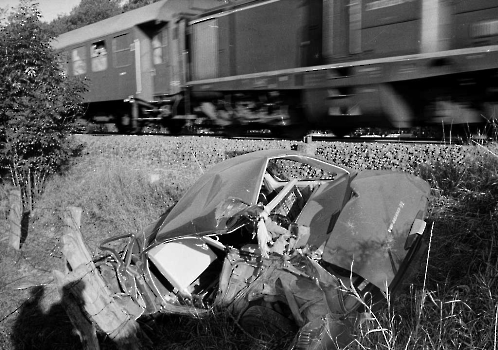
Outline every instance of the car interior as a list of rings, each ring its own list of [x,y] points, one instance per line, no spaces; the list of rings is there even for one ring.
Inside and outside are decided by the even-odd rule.
[[[192,237],[179,237],[172,241],[159,245],[148,251],[148,261],[151,280],[162,296],[180,296],[182,300],[189,300],[198,306],[205,306],[210,304],[214,299],[223,265],[227,252],[227,247],[232,247],[239,250],[243,254],[259,254],[255,222],[249,218],[246,223],[228,234],[215,234]],[[257,204],[261,208],[267,213],[272,221],[287,230],[292,223],[299,223],[303,210],[315,194],[320,195],[319,189],[321,184],[337,181],[343,193],[346,176],[325,173],[322,169],[313,169],[308,165],[292,161],[293,167],[299,166],[298,171],[285,172],[285,167],[289,168],[288,164],[279,164],[280,158],[274,162],[270,161],[262,179]],[[310,214],[306,214],[302,221],[306,224],[313,224],[309,218]],[[306,245],[308,237],[298,242],[301,247]],[[305,172],[312,171],[320,176],[306,176]],[[316,214],[317,210],[311,205],[312,215]],[[339,201],[338,209],[343,206]]]

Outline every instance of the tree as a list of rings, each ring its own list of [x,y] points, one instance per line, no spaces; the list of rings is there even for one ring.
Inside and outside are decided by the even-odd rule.
[[[70,15],[58,15],[58,17],[54,19],[49,23],[46,23],[42,22],[42,27],[48,32],[55,37],[66,32],[70,31],[69,16]]]
[[[120,4],[120,0],[108,0],[104,1],[100,0],[81,0],[80,4],[74,8],[72,10],[69,15],[64,16],[60,16],[52,21],[48,25],[53,35],[58,35],[114,16],[123,12]]]
[[[69,141],[69,137],[75,119],[81,111],[82,94],[85,90],[84,82],[66,76],[61,65],[61,60],[50,46],[51,37],[42,29],[37,5],[30,0],[21,0],[20,5],[0,28],[0,97],[0,139],[1,145],[0,154],[3,164],[10,170],[14,184],[20,188],[25,210],[29,211],[33,209],[34,200],[42,191],[45,178],[59,169],[68,158],[72,150]]]
[[[161,1],[159,0],[129,0],[122,6],[123,12],[125,12],[130,11],[144,6],[149,5],[158,1]]]

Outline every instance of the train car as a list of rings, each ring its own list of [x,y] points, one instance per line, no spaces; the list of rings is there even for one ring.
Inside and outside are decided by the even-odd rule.
[[[498,103],[498,4],[495,0],[242,0],[228,2],[215,0],[164,0],[153,4],[61,35],[53,46],[67,55],[67,74],[86,76],[91,84],[86,100],[89,106],[87,115],[94,121],[115,122],[119,130],[129,132],[138,131],[147,122],[158,123],[177,134],[184,126],[222,128],[231,135],[250,129],[267,129],[278,135],[298,137],[313,129],[327,129],[343,136],[358,127],[408,128],[420,125],[481,125],[487,121],[495,122]]]
[[[192,95],[198,98],[213,92],[223,95],[222,111],[228,103],[232,107],[242,104],[253,110],[258,101],[267,101],[272,110],[292,111],[290,118],[299,131],[308,128],[326,128],[341,136],[360,126],[373,126],[403,128],[427,124],[445,125],[470,124],[481,124],[487,119],[493,119],[497,99],[498,39],[498,3],[493,0],[457,1],[437,0],[344,0],[300,1],[268,0],[253,2],[237,9],[214,14],[205,14],[189,23],[194,44],[203,28],[210,26],[208,45],[191,46],[193,65],[205,70],[194,70],[188,88]],[[208,66],[202,66],[207,52],[213,59]],[[287,19],[293,28],[281,23]],[[281,108],[275,108],[275,99]]]
[[[214,7],[219,7],[221,3],[216,0],[165,0],[62,34],[54,40],[53,47],[63,55],[67,75],[85,77],[89,85],[89,91],[85,96],[84,101],[88,108],[86,115],[88,120],[97,123],[114,123],[121,132],[133,132],[139,130],[143,122],[169,120],[179,105],[178,96],[186,80],[186,44],[184,35],[179,35],[179,31],[185,27],[186,20]],[[151,104],[154,101],[164,101],[160,106]],[[175,128],[173,121],[170,128]]]
[[[238,3],[203,15],[189,22],[189,37],[191,56],[191,81],[207,80],[219,82],[225,79],[233,79],[239,85],[232,91],[225,91],[217,86],[204,85],[198,90],[195,82],[191,92],[192,100],[199,102],[205,107],[200,109],[213,121],[228,120],[225,130],[230,134],[242,132],[246,129],[266,128],[277,134],[286,136],[304,132],[300,91],[280,91],[276,85],[269,85],[263,77],[248,86],[243,76],[265,72],[269,72],[313,66],[321,63],[322,28],[322,0],[296,0],[272,1],[251,1],[242,5]],[[210,109],[205,108],[207,104],[212,104]]]

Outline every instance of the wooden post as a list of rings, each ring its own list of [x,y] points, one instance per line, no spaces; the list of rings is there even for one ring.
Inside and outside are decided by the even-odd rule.
[[[21,192],[17,190],[12,190],[9,194],[9,203],[10,209],[9,214],[10,236],[9,245],[16,250],[20,250],[21,238],[21,227],[22,213],[21,196]]]
[[[63,220],[65,225],[64,232],[62,237],[63,245],[62,251],[70,266],[75,269],[79,266],[92,261],[91,256],[86,247],[83,241],[80,230],[81,222],[82,209],[77,207],[68,207],[66,211],[63,214]]]
[[[81,309],[80,300],[76,299],[70,291],[71,285],[74,281],[67,275],[54,269],[53,274],[58,287],[59,292],[61,296],[61,302],[82,343],[83,350],[99,350],[100,348],[96,333],[96,328],[92,322],[85,316]]]
[[[95,329],[82,320],[86,315],[103,331],[118,344],[119,348],[133,350],[140,349],[140,344],[137,335],[140,331],[139,325],[112,297],[104,281],[97,270],[89,252],[84,243],[80,230],[81,208],[70,207],[65,213],[64,220],[66,227],[62,238],[63,244],[63,252],[72,271],[65,275],[58,271],[53,272],[58,282],[61,295],[63,299],[63,305],[67,305],[66,309],[73,324],[81,335],[82,342],[95,346]]]

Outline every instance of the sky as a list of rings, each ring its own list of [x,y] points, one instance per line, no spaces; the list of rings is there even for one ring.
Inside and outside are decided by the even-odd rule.
[[[40,11],[42,16],[41,20],[45,22],[49,22],[54,19],[60,14],[69,14],[70,11],[79,4],[81,0],[35,0],[39,5],[38,7]],[[0,0],[0,7],[9,9],[15,7],[19,4],[19,0]]]

